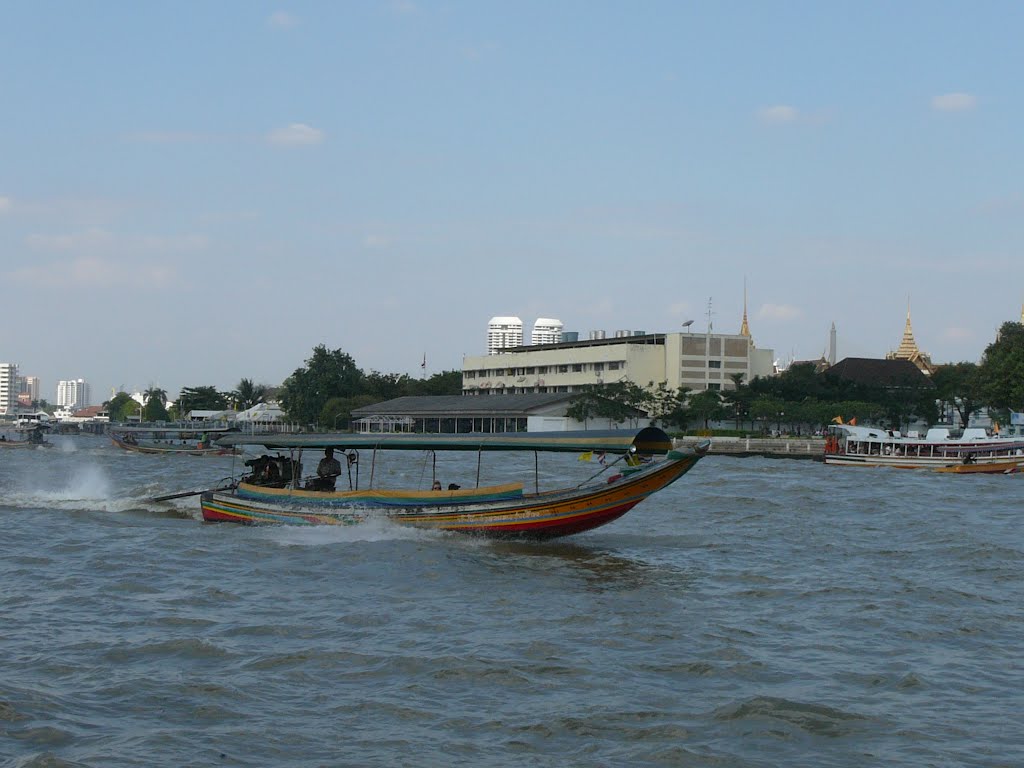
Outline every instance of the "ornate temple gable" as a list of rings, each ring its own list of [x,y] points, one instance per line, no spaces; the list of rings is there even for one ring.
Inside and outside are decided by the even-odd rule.
[[[886,360],[904,359],[912,362],[924,373],[928,375],[934,372],[935,368],[930,359],[929,355],[918,348],[913,334],[910,309],[908,300],[907,317],[903,336],[899,346],[895,352],[889,352],[886,356]]]

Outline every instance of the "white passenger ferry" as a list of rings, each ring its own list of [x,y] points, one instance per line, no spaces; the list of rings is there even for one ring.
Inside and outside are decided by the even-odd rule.
[[[824,462],[828,464],[850,466],[877,466],[910,469],[931,469],[947,472],[969,473],[984,472],[1014,472],[1024,467],[1024,439],[988,435],[985,429],[967,428],[959,437],[952,437],[948,428],[930,428],[923,438],[915,434],[903,435],[898,431],[872,427],[843,424],[830,425],[825,448]]]

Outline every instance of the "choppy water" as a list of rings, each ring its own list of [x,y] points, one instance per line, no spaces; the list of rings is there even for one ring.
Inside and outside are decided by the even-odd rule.
[[[194,497],[163,504],[145,501],[154,495],[215,484],[233,471],[230,459],[142,456],[120,452],[97,438],[56,438],[58,449],[0,452],[0,761],[9,766],[1024,766],[1024,476],[952,476],[885,470],[828,468],[813,462],[708,457],[680,482],[604,529],[548,544],[508,544],[408,531],[380,522],[329,530],[202,525]],[[445,464],[446,477],[472,482],[476,463]],[[533,460],[484,458],[510,471]],[[580,470],[557,461],[546,474]]]

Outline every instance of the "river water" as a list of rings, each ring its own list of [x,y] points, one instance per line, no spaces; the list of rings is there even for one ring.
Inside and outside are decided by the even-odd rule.
[[[154,457],[121,452],[98,437],[54,437],[55,449],[0,451],[0,765],[17,766],[1024,766],[1024,476],[960,476],[825,466],[811,461],[707,457],[688,475],[608,527],[549,543],[498,543],[406,530],[378,521],[337,528],[250,528],[199,523],[197,497],[153,504],[151,496],[215,485],[241,467],[228,458]],[[533,457],[488,454],[484,469],[497,475],[533,472]],[[595,468],[567,457],[542,458],[542,483]],[[473,483],[476,457],[457,456],[441,464],[442,480]],[[429,470],[418,457],[406,455],[407,469],[379,469],[382,475],[418,483]]]

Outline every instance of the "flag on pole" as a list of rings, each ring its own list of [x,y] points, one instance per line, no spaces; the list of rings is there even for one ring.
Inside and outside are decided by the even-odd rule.
[[[603,451],[598,451],[597,456],[598,460],[602,465],[606,463],[606,453]]]
[[[843,424],[843,420],[841,416],[837,416],[832,419],[832,423],[841,424],[839,425]]]
[[[855,426],[857,422],[856,417],[854,417],[849,420],[848,424],[852,426]]]
[[[424,352],[423,359],[421,365],[421,369],[425,370],[426,366],[426,356]]]
[[[579,461],[589,462],[592,458],[594,452],[589,451],[580,454],[578,458]]]

